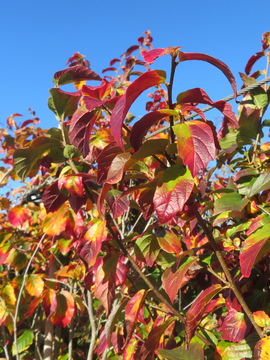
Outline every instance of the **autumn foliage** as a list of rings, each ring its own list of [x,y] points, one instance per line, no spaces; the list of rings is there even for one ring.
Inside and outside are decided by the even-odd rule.
[[[270,123],[264,116],[270,100],[270,87],[265,84],[244,93],[236,115],[228,102],[212,100],[202,88],[187,89],[172,99],[173,82],[183,61],[197,60],[206,62],[220,70],[230,83],[236,101],[237,91],[234,75],[222,61],[205,54],[183,52],[180,46],[153,50],[151,32],[146,32],[119,58],[114,58],[100,76],[90,69],[90,64],[81,53],[75,53],[67,62],[68,67],[54,74],[48,104],[56,118],[56,128],[42,130],[33,110],[31,119],[20,123],[21,114],[14,114],[7,119],[6,126],[0,130],[3,165],[0,169],[0,183],[3,188],[11,179],[20,183],[0,198],[0,357],[7,359],[121,359],[125,360],[180,359],[200,360],[209,359],[269,359],[270,303],[270,145],[262,132]],[[269,65],[270,32],[265,32],[261,50],[250,58],[241,77],[244,89],[266,76]],[[144,116],[139,119],[129,112],[131,106],[144,91],[149,95]],[[223,121],[219,129],[201,109],[200,104],[210,105],[220,111]],[[167,56],[171,74],[153,68],[156,58]],[[257,60],[265,58],[267,69],[250,74]],[[65,91],[65,84],[74,84],[74,91]]]

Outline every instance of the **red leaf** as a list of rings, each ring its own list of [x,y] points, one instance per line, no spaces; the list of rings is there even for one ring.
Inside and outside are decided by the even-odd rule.
[[[176,318],[172,317],[160,325],[159,325],[153,328],[144,344],[143,345],[141,349],[140,356],[141,354],[141,360],[150,360],[154,359],[155,353],[155,351],[158,347],[160,338],[164,333],[167,328],[175,319]]]
[[[130,202],[127,196],[120,196],[113,202],[111,210],[112,210],[113,218],[114,219],[115,219],[119,217],[125,212],[127,211],[130,205]]]
[[[206,168],[208,162],[215,159],[216,151],[215,143],[212,130],[207,124],[197,120],[193,120],[195,121],[191,121],[173,126],[173,128],[177,138],[177,144],[178,152],[179,156],[183,159],[183,163],[187,165],[193,177],[195,177],[202,168]]]
[[[108,171],[111,165],[113,160],[118,154],[122,153],[122,152],[121,148],[117,145],[115,141],[114,141],[108,145],[102,150],[97,159],[98,167],[98,174],[97,172],[98,177],[97,179],[98,183],[100,183],[106,179]]]
[[[77,251],[79,256],[87,263],[89,267],[93,266],[96,260],[97,256],[101,249],[102,243],[106,238],[106,234],[105,232],[106,226],[106,222],[98,219],[91,220],[87,229],[84,233],[80,241]]]
[[[165,49],[161,48],[157,49],[154,49],[150,51],[142,51],[141,55],[142,53],[143,58],[147,63],[152,64],[156,58],[157,58],[164,55],[165,53]]]
[[[235,100],[237,100],[237,90],[236,81],[228,66],[226,64],[219,60],[215,58],[205,54],[199,53],[186,53],[179,51],[179,59],[180,61],[193,60],[198,60],[205,61],[213,65],[218,68],[222,71],[229,81],[233,90]]]
[[[189,258],[178,268],[179,263],[174,266],[171,268],[167,268],[163,274],[162,279],[162,286],[166,291],[169,296],[172,303],[173,303],[175,299],[179,289],[184,285],[185,276],[190,267],[196,263],[198,261],[195,259]]]
[[[57,211],[65,202],[69,198],[69,194],[67,194],[64,190],[64,192],[59,190],[58,185],[58,181],[56,181],[49,187],[44,191],[42,198],[43,203],[47,213]]]
[[[54,74],[53,81],[56,86],[58,86],[74,82],[82,81],[87,80],[101,80],[100,76],[98,75],[93,71],[85,67],[80,65],[75,65],[77,66],[70,67],[63,70],[59,71]]]
[[[110,254],[106,256],[100,263],[98,267],[96,272],[95,287],[95,296],[102,304],[106,311],[107,318],[112,308],[112,304],[115,298],[116,278],[116,268],[119,256],[119,254],[115,254]]]
[[[221,101],[212,102],[212,101],[206,93],[205,91],[199,88],[194,88],[181,93],[177,96],[177,103],[201,103],[210,105],[216,108],[220,111],[227,117],[231,124],[233,128],[238,128],[238,122],[232,110],[232,106],[224,101],[220,100]]]
[[[144,59],[147,63],[152,64],[156,58],[157,58],[166,54],[171,54],[169,55],[176,56],[178,52],[178,50],[182,47],[168,47],[164,49],[160,48],[161,49],[155,49],[148,51],[142,51],[142,55]]]
[[[45,313],[47,319],[53,314],[55,313],[57,305],[57,301],[56,292],[52,289],[48,288],[48,289],[44,291],[44,297],[43,306]]]
[[[223,287],[219,284],[215,284],[217,285],[213,285],[201,293],[196,299],[189,310],[188,311],[186,316],[185,333],[186,333],[185,346],[188,349],[189,344],[192,337],[197,327],[201,321],[206,307],[208,303],[222,288]]]
[[[125,265],[125,259],[123,255],[119,257],[117,264],[116,271],[116,276],[115,274],[116,280],[116,286],[118,286],[122,285],[125,281],[127,277],[127,268]]]
[[[30,304],[27,311],[24,316],[25,318],[25,319],[31,316],[32,316],[32,315],[37,307],[43,299],[44,295],[43,293],[42,295],[33,299]]]
[[[114,67],[109,67],[105,69],[101,72],[104,73],[108,71],[116,71],[117,73],[117,69]]]
[[[221,338],[222,340],[226,340],[234,342],[240,342],[244,339],[245,339],[251,328],[252,324],[244,314],[240,312],[238,312],[234,309],[230,309],[227,316],[226,316],[222,325],[222,333]]]
[[[143,302],[147,294],[147,290],[140,290],[129,300],[126,306],[125,311],[125,326],[127,333],[127,338],[126,336],[124,347],[128,344],[132,336],[136,326],[139,313],[140,309],[142,308]]]
[[[116,104],[112,112],[111,119],[111,132],[115,139],[118,145],[124,150],[121,137],[122,130],[122,126],[125,118],[131,105],[142,92],[150,87],[160,84],[165,82],[166,74],[164,71],[158,70],[152,70],[143,74],[132,83],[127,89],[126,93],[123,95],[121,97]]]
[[[8,214],[8,219],[12,226],[15,227],[20,227],[22,224],[28,220],[32,219],[31,212],[26,208],[20,205],[17,205],[10,210]]]
[[[109,95],[111,91],[112,87],[110,83],[107,80],[103,79],[101,84],[98,86],[91,86],[83,85],[82,90],[82,95],[86,97],[89,96],[95,99],[99,99],[100,100]]]
[[[73,297],[68,291],[62,290],[57,296],[57,305],[55,313],[51,316],[51,320],[55,326],[62,327],[66,327],[71,321],[76,311],[76,307],[75,302]]]
[[[152,214],[154,210],[154,205],[153,200],[155,191],[155,187],[151,187],[153,188],[149,188],[145,189],[140,193],[138,202],[140,206],[141,210],[143,214],[144,219],[147,220]]]
[[[178,212],[181,212],[184,206],[190,195],[194,185],[194,180],[191,175],[189,170],[184,168],[179,165],[174,165],[169,168],[165,170],[157,186],[153,201],[154,203],[154,207],[157,213],[159,221],[162,223],[165,223],[172,219]]]
[[[168,116],[173,115],[179,115],[176,111],[168,109],[163,109],[165,110],[159,110],[151,112],[142,117],[142,118],[133,125],[132,131],[130,137],[130,143],[136,152],[140,147],[141,146],[143,137],[145,136],[150,128],[159,121]]]
[[[64,178],[63,185],[68,191],[71,195],[77,195],[81,197],[84,195],[84,187],[82,177],[77,175],[69,175]]]
[[[116,62],[120,62],[120,60],[116,58],[112,59],[110,62],[110,66],[114,65]]]
[[[105,99],[101,100],[93,98],[89,96],[85,96],[84,99],[85,105],[88,111],[90,112],[96,108],[96,107],[101,108],[103,104],[104,105],[106,104],[111,106],[115,104],[118,101],[119,97],[120,96],[109,99]]]
[[[125,53],[125,56],[129,56],[131,53],[140,48],[140,46],[138,45],[134,45],[130,47],[129,47]]]
[[[251,58],[249,59],[247,64],[245,68],[245,72],[248,76],[249,75],[252,68],[255,63],[263,56],[264,56],[264,52],[262,50],[261,52],[257,52],[256,55],[251,56]]]
[[[100,115],[100,111],[94,111],[90,112],[78,108],[72,117],[70,125],[69,133],[70,143],[76,147],[82,154],[85,158],[90,152],[89,142],[91,135],[92,129],[96,121]]]
[[[254,263],[258,262],[266,253],[270,252],[270,243],[267,242],[270,236],[270,224],[268,221],[263,227],[259,229],[254,233],[251,234],[245,241],[245,246],[246,248],[243,254],[240,254],[240,263],[242,275],[249,278]]]

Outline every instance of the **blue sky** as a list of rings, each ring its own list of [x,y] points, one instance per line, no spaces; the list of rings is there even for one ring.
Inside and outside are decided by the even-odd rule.
[[[52,78],[54,73],[64,68],[67,59],[77,51],[86,56],[91,64],[91,69],[100,74],[103,69],[109,66],[110,60],[121,55],[129,46],[137,44],[137,39],[146,30],[152,30],[154,48],[173,46],[181,46],[184,52],[202,52],[217,58],[226,63],[236,77],[238,91],[242,85],[238,72],[244,70],[247,60],[261,48],[260,42],[263,33],[270,30],[269,16],[270,2],[266,0],[248,1],[199,1],[195,0],[183,1],[150,1],[87,1],[83,0],[79,2],[54,0],[38,1],[27,0],[23,1],[16,0],[2,2],[0,16],[1,55],[0,59],[1,71],[1,126],[6,123],[6,119],[13,113],[19,113],[23,115],[22,121],[31,118],[28,108],[32,108],[40,119],[42,129],[58,125],[53,113],[47,108],[48,90],[53,87]],[[175,98],[178,93],[194,87],[201,87],[207,92],[211,99],[216,101],[232,93],[229,82],[221,72],[209,64],[195,61],[181,63],[177,69],[173,94]],[[145,112],[143,104],[148,100],[146,93],[131,109],[134,115],[144,116]],[[170,56],[165,56],[156,61],[153,68],[167,70],[167,78],[170,70]],[[207,119],[214,120],[220,117],[219,112],[212,111],[207,114]],[[265,67],[265,63],[261,60],[254,69]]]

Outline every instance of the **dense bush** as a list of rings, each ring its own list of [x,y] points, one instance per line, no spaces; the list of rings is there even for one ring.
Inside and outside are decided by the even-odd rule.
[[[90,69],[90,63],[77,52],[68,61],[69,67],[54,74],[55,87],[51,89],[48,104],[60,125],[45,131],[39,127],[39,120],[31,110],[32,118],[18,125],[18,113],[8,118],[6,127],[1,129],[3,164],[1,168],[1,186],[7,185],[10,179],[23,182],[20,187],[0,198],[0,323],[1,327],[0,354],[7,359],[155,359],[268,359],[270,321],[269,292],[270,260],[270,143],[263,141],[263,128],[270,125],[263,117],[269,103],[270,89],[267,85],[258,86],[246,93],[239,105],[239,114],[235,115],[230,104],[223,101],[213,102],[202,89],[196,88],[180,93],[175,100],[171,96],[176,71],[183,61],[194,60],[206,61],[222,71],[230,83],[236,100],[237,96],[235,78],[227,66],[219,60],[204,54],[181,52],[179,46],[153,50],[151,32],[145,32],[136,45],[130,47],[120,59],[113,59],[103,78]],[[263,34],[262,49],[247,62],[245,73],[240,73],[244,87],[255,84],[261,75],[268,76],[270,31]],[[129,109],[140,94],[151,87],[144,117],[136,122]],[[224,115],[221,128],[217,131],[215,126],[196,105],[210,104]],[[157,57],[164,56],[171,60],[171,72],[169,76],[162,70],[149,70]],[[250,73],[253,66],[264,55],[266,60],[266,70]],[[77,91],[68,93],[60,87],[73,82]],[[88,85],[91,80],[99,81],[97,86]],[[211,160],[214,168],[206,168]]]

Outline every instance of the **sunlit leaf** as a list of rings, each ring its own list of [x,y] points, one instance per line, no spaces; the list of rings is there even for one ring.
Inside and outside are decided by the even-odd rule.
[[[183,61],[192,60],[198,60],[205,61],[211,64],[220,69],[227,78],[229,81],[233,90],[235,101],[237,98],[237,90],[236,81],[232,73],[227,65],[221,61],[215,58],[205,54],[199,53],[186,53],[179,51],[178,55],[181,62]]]
[[[129,300],[126,306],[125,311],[125,325],[127,333],[127,337],[126,337],[124,346],[130,342],[128,341],[130,341],[136,326],[139,313],[146,295],[147,295],[147,290],[140,290]]]
[[[155,354],[155,350],[156,350],[159,344],[159,341],[161,337],[164,333],[167,328],[175,319],[176,318],[172,317],[157,326],[153,328],[144,344],[143,345],[140,352],[141,360],[150,360],[154,359]]]
[[[270,346],[270,337],[268,336],[263,338],[255,345],[254,350],[254,360],[269,360],[270,358],[270,350],[269,352]]]
[[[65,92],[58,88],[53,88],[49,90],[51,96],[48,100],[48,107],[55,113],[57,120],[61,121],[65,120],[66,117],[71,116],[72,116],[75,111],[76,110],[81,96],[81,92],[79,91],[78,91],[74,93]]]
[[[160,235],[157,235],[157,239],[161,248],[165,251],[169,253],[171,253],[180,254],[180,253],[182,249],[182,245],[181,241],[177,235],[176,235],[171,231],[168,230],[163,233],[165,234],[161,233]]]
[[[228,211],[236,211],[241,212],[248,202],[248,200],[243,198],[240,194],[236,193],[227,193],[229,194],[225,194],[215,201],[214,208],[215,215]]]
[[[268,315],[263,311],[257,311],[253,313],[253,315],[254,319],[258,326],[263,327],[270,326],[270,319]]]
[[[215,360],[241,360],[246,358],[249,359],[253,359],[253,350],[255,345],[259,339],[258,335],[255,333],[253,333],[239,343],[235,343],[224,340],[218,343],[215,354]]]
[[[147,133],[150,128],[159,121],[165,118],[165,117],[178,115],[178,112],[168,109],[164,109],[155,111],[149,113],[144,116],[133,125],[132,131],[130,137],[130,143],[136,152],[139,149],[142,143],[143,138]]]
[[[8,215],[8,219],[11,224],[13,227],[17,227],[21,226],[24,222],[32,218],[29,209],[22,207],[24,206],[18,205],[10,209]]]
[[[68,291],[62,290],[61,293],[57,294],[57,305],[55,313],[51,316],[51,320],[54,324],[55,326],[62,327],[66,327],[71,321],[76,311],[76,307],[75,302],[73,297]]]
[[[101,302],[104,307],[106,311],[106,315],[108,316],[111,310],[112,304],[115,298],[116,279],[115,278],[117,262],[118,262],[119,254],[112,253],[106,256],[100,263],[98,267],[96,272],[95,289],[95,297]]]
[[[224,114],[229,121],[232,127],[234,128],[238,128],[238,122],[233,111],[232,110],[232,106],[224,101],[222,100],[214,102],[208,96],[205,91],[199,88],[194,88],[181,93],[177,96],[177,103],[179,104],[190,103],[200,103],[210,105],[216,108]]]
[[[179,156],[183,159],[183,163],[187,165],[193,177],[199,172],[201,168],[205,168],[210,160],[214,160],[216,154],[216,150],[215,143],[212,130],[210,126],[203,122],[194,120],[181,124],[175,125],[173,128],[177,138],[177,147]]]
[[[30,347],[33,342],[34,338],[34,335],[32,330],[27,330],[23,332],[23,333],[17,340],[17,347],[19,355],[21,353]],[[14,343],[13,342],[12,349],[12,355],[14,356],[17,354]]]
[[[82,236],[77,250],[78,254],[89,266],[93,266],[96,260],[98,254],[101,249],[102,243],[106,238],[106,231],[105,233],[106,225],[106,221],[102,221],[98,219],[94,219],[89,222],[89,229],[85,232],[84,232]]]
[[[69,130],[69,135],[70,143],[76,147],[85,158],[88,155],[90,150],[89,143],[93,126],[99,117],[100,115],[100,111],[96,111],[94,110],[90,112],[80,108],[75,111],[72,117]]]
[[[31,296],[37,296],[41,295],[42,292],[44,287],[44,282],[40,276],[36,274],[31,274],[27,276],[25,287]]]
[[[55,313],[57,306],[57,297],[56,292],[52,289],[49,288],[45,290],[43,294],[44,297],[43,306],[45,313],[47,319],[53,314]]]
[[[203,349],[200,343],[195,343],[191,344],[190,344],[190,346],[188,350],[185,349],[184,345],[178,347],[171,350],[157,350],[157,353],[165,359],[168,360],[205,360],[204,353]]]
[[[257,177],[253,177],[247,188],[247,194],[245,194],[249,197],[253,197],[252,196],[270,188],[270,170],[267,170],[265,171]]]
[[[147,232],[137,239],[135,245],[134,249],[135,251],[136,259],[143,262],[146,262],[147,266],[153,266],[154,263],[157,257],[160,250],[160,248],[156,237],[155,234]]]
[[[179,165],[174,165],[169,168],[165,170],[157,186],[153,201],[155,210],[161,223],[165,223],[170,220],[179,212],[181,212],[184,206],[190,195],[194,185],[194,180],[189,170]]]
[[[241,342],[246,337],[250,330],[252,325],[251,323],[245,314],[241,312],[239,312],[234,309],[229,309],[229,311],[223,322],[222,327],[222,334],[221,336],[222,340],[226,340],[236,342]]]
[[[49,154],[54,157],[54,162],[63,162],[66,160],[63,156],[63,147],[61,142],[55,138],[51,137],[45,137],[41,136],[34,139],[30,144],[28,148],[19,149],[14,152],[13,159],[13,163],[14,169],[17,175],[24,181],[38,160],[42,159],[44,156]]]
[[[169,296],[172,303],[174,302],[179,289],[183,286],[183,282],[186,274],[190,267],[196,263],[197,261],[198,260],[191,257],[188,257],[179,267],[179,263],[177,263],[171,268],[167,268],[164,272],[162,278],[162,286],[166,291]]]
[[[211,286],[200,294],[187,312],[186,318],[185,331],[186,334],[185,345],[187,349],[188,347],[191,339],[197,327],[201,321],[206,307],[208,303],[216,294],[222,290],[222,286],[220,284],[216,284]]]
[[[87,80],[101,80],[100,76],[98,75],[93,71],[81,65],[76,65],[57,72],[54,74],[53,81],[56,86],[59,86],[70,83],[75,82]]]
[[[124,95],[119,99],[112,112],[111,119],[111,132],[120,148],[124,149],[122,142],[121,136],[122,130],[122,125],[131,105],[142,92],[150,87],[160,84],[165,82],[166,77],[166,73],[164,71],[156,70],[152,70],[143,74],[132,83],[127,89]]]
[[[242,275],[249,278],[253,265],[256,263],[267,253],[270,252],[270,245],[269,241],[270,233],[270,223],[264,224],[264,226],[253,233],[245,240],[245,245],[246,247],[243,253],[240,254],[240,263]]]

